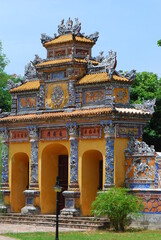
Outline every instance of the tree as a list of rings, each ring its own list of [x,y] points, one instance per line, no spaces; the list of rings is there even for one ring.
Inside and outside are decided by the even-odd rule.
[[[157,41],[158,46],[161,46],[161,39]]]
[[[100,193],[92,204],[92,209],[91,213],[97,216],[106,216],[110,219],[110,223],[111,223],[117,232],[119,229],[119,227],[121,231],[124,231],[126,225],[128,224],[129,220],[131,214],[138,213],[143,210],[143,205],[142,200],[135,195],[128,193],[128,189],[122,188],[111,188],[109,191]]]
[[[8,74],[4,72],[5,68],[9,62],[5,54],[3,54],[2,49],[2,44],[0,40],[0,109],[4,112],[8,111],[7,112],[11,110],[11,96],[9,92],[6,88],[8,79],[12,79],[14,82],[18,82],[19,80],[19,79],[9,75]]]
[[[136,79],[131,88],[130,97],[131,95],[131,103],[142,103],[143,98],[144,99],[146,100],[156,98],[156,102],[155,111],[150,121],[147,125],[144,130],[143,136],[143,140],[149,145],[154,145],[156,151],[161,151],[161,144],[158,143],[161,142],[161,120],[160,122],[161,116],[161,78],[159,79],[157,75],[153,73],[147,72],[141,72],[136,74]]]

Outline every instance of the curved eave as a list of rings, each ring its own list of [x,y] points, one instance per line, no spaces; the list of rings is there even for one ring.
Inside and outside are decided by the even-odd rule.
[[[122,116],[129,117],[136,117],[150,119],[152,115],[153,114],[147,111],[140,110],[132,108],[118,108],[116,107],[115,109],[115,113]]]
[[[53,67],[62,66],[74,64],[79,64],[86,65],[87,63],[88,62],[84,59],[74,58],[75,59],[67,58],[65,59],[59,59],[53,60],[49,60],[45,62],[43,62],[39,64],[35,65],[36,70],[37,69],[41,69]],[[99,64],[97,63],[99,62],[93,61],[91,62],[95,65]]]
[[[70,118],[89,117],[96,117],[104,115],[106,116],[112,112],[112,109],[110,108],[99,108],[95,109],[79,110],[77,110],[70,112],[57,112],[38,114],[29,114],[13,116],[3,117],[5,118],[0,118],[0,124],[3,123],[9,123],[24,122],[39,121],[48,120],[59,119]]]

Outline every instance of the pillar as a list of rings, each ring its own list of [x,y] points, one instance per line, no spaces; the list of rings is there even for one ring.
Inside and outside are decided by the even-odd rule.
[[[21,209],[21,213],[24,214],[36,214],[40,212],[40,210],[38,206],[34,206],[34,199],[38,196],[40,195],[38,180],[38,130],[36,126],[29,126],[28,128],[30,141],[31,145],[31,152],[30,171],[30,182],[29,189],[24,191],[24,192],[26,199],[25,207]]]
[[[1,158],[0,161],[1,162],[0,171],[1,176],[0,177],[1,182],[0,191],[0,210],[1,212],[5,212],[9,211],[10,207],[9,204],[5,205],[5,198],[10,195],[9,184],[9,148],[8,138],[9,132],[8,134],[7,128],[0,128],[0,140],[1,138],[0,146],[1,150],[0,157]]]
[[[114,145],[115,131],[114,124],[113,126],[112,121],[106,121],[108,122],[103,122],[103,127],[105,142],[105,160],[104,169],[105,177],[104,190],[108,190],[107,189],[114,186]]]
[[[65,208],[61,211],[61,215],[69,215],[76,216],[80,215],[80,211],[78,205],[79,205],[78,201],[79,203],[80,194],[78,180],[78,127],[76,123],[69,123],[71,124],[67,124],[68,132],[69,132],[70,148],[70,181],[69,185],[68,190],[63,192],[63,194],[65,198]]]

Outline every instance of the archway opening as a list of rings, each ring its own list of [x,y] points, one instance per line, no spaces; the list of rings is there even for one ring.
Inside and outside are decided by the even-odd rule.
[[[29,158],[27,154],[25,153],[19,152],[21,153],[16,153],[12,158],[12,177],[11,182],[12,180],[11,187],[11,210],[14,212],[21,212],[21,210],[25,205],[25,197],[24,192],[29,186]]]
[[[97,192],[102,189],[103,182],[103,158],[102,153],[96,150],[89,150],[84,153],[82,159],[82,202],[81,206],[82,214],[83,215],[85,216],[90,215],[91,207],[92,202],[94,201],[97,195]]]
[[[66,147],[61,144],[57,144],[55,143],[56,144],[51,144],[46,147],[45,148],[42,153],[41,172],[41,212],[50,214],[51,213],[56,213],[56,194],[53,188],[56,182],[56,177],[59,176],[59,180],[60,184],[63,188],[63,191],[67,190],[68,186],[68,152]],[[65,205],[65,200],[62,194],[60,194],[59,205],[59,210],[63,209]]]

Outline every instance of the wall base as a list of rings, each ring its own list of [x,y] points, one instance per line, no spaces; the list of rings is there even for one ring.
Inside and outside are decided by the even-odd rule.
[[[65,208],[61,210],[61,213],[59,214],[63,215],[76,216],[80,216],[80,210],[78,206],[78,201],[80,197],[80,192],[78,191],[65,191],[62,193],[65,198]]]
[[[132,217],[132,224],[131,222],[130,227],[135,228],[143,229],[156,230],[161,229],[161,214],[158,214],[152,213],[150,214],[140,214],[139,217]]]
[[[40,208],[38,206],[34,206],[34,198],[40,194],[39,190],[35,190],[29,189],[30,190],[25,190],[24,192],[26,200],[25,205],[26,206],[21,209],[21,214],[39,214],[40,212]]]

